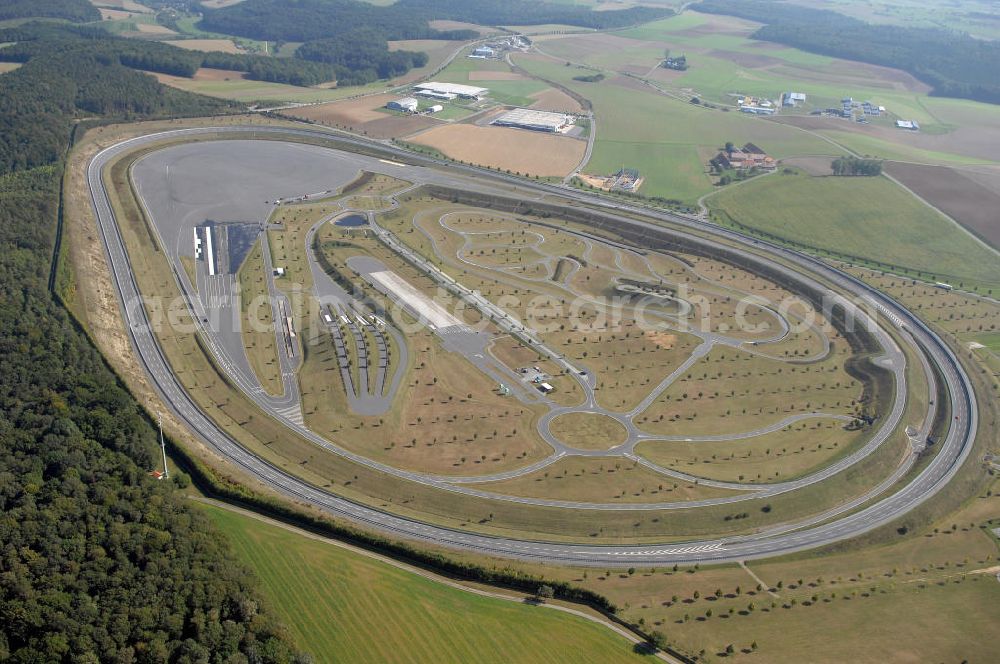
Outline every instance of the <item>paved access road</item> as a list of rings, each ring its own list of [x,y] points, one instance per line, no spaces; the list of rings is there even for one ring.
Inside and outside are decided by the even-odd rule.
[[[102,168],[122,153],[159,141],[209,134],[285,134],[291,137],[330,138],[330,134],[316,130],[249,127],[208,127],[158,133],[124,141],[97,154],[88,165],[88,183],[97,220],[121,303],[124,320],[139,358],[166,402],[206,444],[277,491],[336,515],[394,536],[490,554],[559,563],[602,566],[746,560],[807,549],[853,537],[890,522],[932,497],[948,483],[972,449],[977,427],[976,397],[966,373],[950,348],[917,317],[878,290],[811,257],[687,217],[624,206],[558,186],[531,183],[482,170],[439,161],[361,139],[336,137],[340,142],[384,151],[386,156],[432,167],[433,182],[477,190],[476,182],[516,187],[524,196],[559,195],[614,213],[635,212],[698,232],[704,244],[719,246],[718,241],[745,246],[749,252],[770,256],[770,266],[785,269],[779,261],[813,274],[879,312],[882,321],[895,327],[921,357],[940,372],[954,418],[934,457],[912,480],[891,495],[877,498],[892,485],[893,476],[849,506],[856,507],[868,498],[876,501],[846,516],[844,507],[803,521],[747,536],[663,545],[596,545],[526,541],[486,536],[436,526],[401,517],[340,498],[308,484],[248,452],[221,430],[191,399],[172,372],[150,328],[125,248],[101,176]],[[663,226],[622,216],[620,220],[651,234],[663,233]],[[331,156],[350,154],[331,150]]]

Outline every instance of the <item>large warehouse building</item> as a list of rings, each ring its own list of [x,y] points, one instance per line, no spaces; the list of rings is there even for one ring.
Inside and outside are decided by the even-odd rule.
[[[430,82],[414,85],[414,95],[416,95],[438,99],[452,100],[459,97],[469,99],[480,99],[490,91],[486,88],[452,83]]]
[[[574,125],[575,120],[574,116],[558,113],[519,108],[506,112],[493,120],[492,125],[514,127],[539,131],[564,133]]]

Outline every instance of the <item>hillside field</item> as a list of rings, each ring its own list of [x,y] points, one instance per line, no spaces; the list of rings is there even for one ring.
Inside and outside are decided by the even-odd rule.
[[[992,284],[1000,283],[1000,265],[995,254],[955,227],[951,222],[884,177],[864,178],[812,177],[800,174],[787,175],[779,173],[724,190],[707,200],[711,207],[726,214],[734,221],[757,230],[817,248],[919,270],[940,278]]]
[[[279,617],[287,624],[299,646],[312,654],[316,662],[376,662],[481,663],[590,662],[597,664],[644,661],[631,644],[602,626],[552,610],[478,595],[439,583],[366,556],[217,507],[204,505],[203,509],[231,542],[236,556],[257,574],[263,594]]]

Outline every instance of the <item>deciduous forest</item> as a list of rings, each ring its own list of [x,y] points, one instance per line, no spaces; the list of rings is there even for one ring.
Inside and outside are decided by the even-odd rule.
[[[63,162],[73,123],[83,117],[121,119],[226,112],[230,105],[162,87],[152,78],[125,67],[105,52],[85,42],[35,55],[20,69],[0,76],[0,428],[0,660],[15,662],[99,661],[134,662],[287,662],[308,660],[296,653],[283,628],[262,608],[253,581],[204,517],[186,505],[171,482],[158,482],[147,474],[156,464],[156,432],[91,343],[48,289],[60,202]]]

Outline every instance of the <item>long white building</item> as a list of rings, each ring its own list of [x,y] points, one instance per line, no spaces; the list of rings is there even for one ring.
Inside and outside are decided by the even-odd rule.
[[[479,99],[484,96],[489,92],[488,88],[484,88],[473,86],[452,83],[432,82],[421,83],[414,86],[414,94],[429,97],[441,99],[453,99],[457,97],[472,99]]]
[[[572,115],[529,109],[517,108],[504,113],[492,121],[493,125],[512,127],[556,133],[562,133],[567,131],[575,124],[575,119]]]

